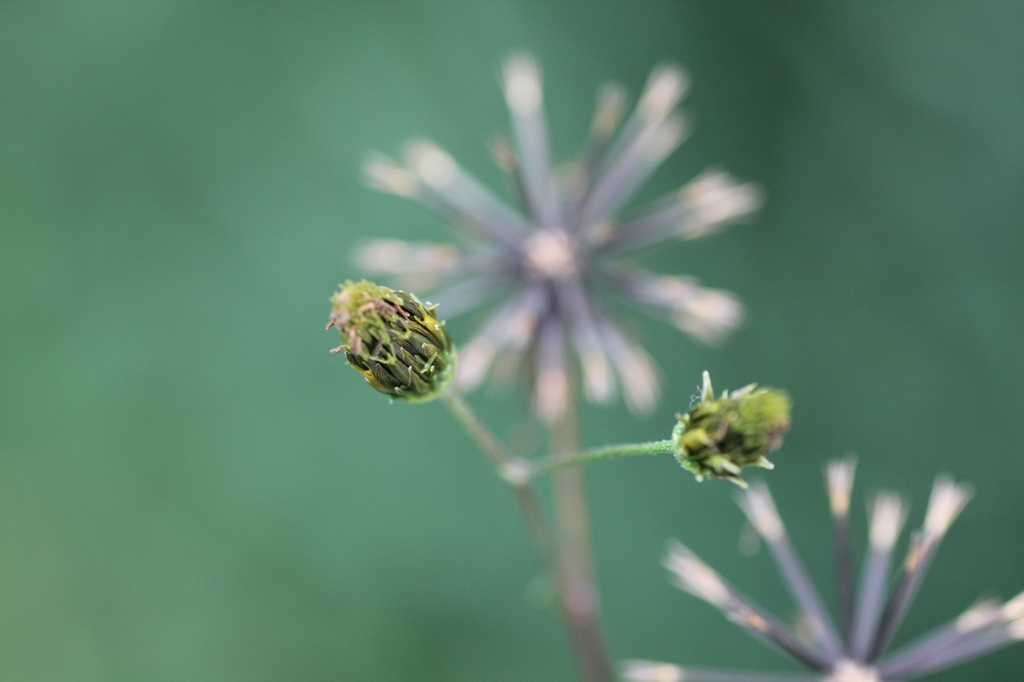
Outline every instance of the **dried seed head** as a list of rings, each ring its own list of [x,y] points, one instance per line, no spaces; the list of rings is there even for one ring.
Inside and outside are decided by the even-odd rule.
[[[365,280],[358,282],[346,281],[331,299],[333,307],[327,328],[337,327],[343,343],[331,352],[344,352],[349,364],[361,372],[372,387],[393,397],[418,402],[435,398],[444,390],[452,375],[455,348],[444,325],[433,316],[434,306],[424,306],[413,294],[390,289]]]
[[[742,487],[747,487],[739,475],[743,467],[754,465],[769,469],[774,466],[765,457],[779,447],[790,424],[790,402],[786,393],[778,389],[758,388],[754,383],[732,392],[724,391],[720,398],[715,399],[708,373],[704,372],[704,383],[701,399],[688,413],[679,415],[672,437],[677,460],[700,480],[707,476],[731,480]]]

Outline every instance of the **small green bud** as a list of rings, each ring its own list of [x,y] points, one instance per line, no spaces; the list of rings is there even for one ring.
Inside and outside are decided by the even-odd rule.
[[[433,316],[434,305],[425,306],[412,294],[384,287],[365,280],[357,282],[345,282],[331,300],[333,307],[327,328],[336,327],[341,334],[342,344],[330,352],[344,352],[349,364],[361,372],[372,387],[395,398],[418,402],[430,400],[441,394],[453,376],[455,347],[445,326]]]
[[[744,466],[757,466],[770,469],[775,466],[765,457],[781,445],[783,436],[790,426],[790,402],[786,392],[777,389],[759,388],[754,383],[732,392],[724,391],[719,399],[715,399],[708,372],[704,371],[701,400],[686,414],[680,414],[672,435],[672,442],[677,460],[700,480],[707,476],[730,480],[743,488],[747,485],[739,475]]]

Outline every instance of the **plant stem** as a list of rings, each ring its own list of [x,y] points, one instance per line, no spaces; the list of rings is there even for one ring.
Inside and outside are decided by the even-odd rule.
[[[554,470],[555,505],[559,531],[557,543],[553,537],[531,483],[534,472],[529,461],[511,455],[454,390],[449,389],[441,397],[454,416],[486,453],[499,474],[511,487],[542,562],[557,590],[563,620],[569,632],[583,682],[614,682],[615,676],[606,652],[598,621],[598,600],[594,585],[589,533],[589,520],[582,468],[573,462],[580,456],[578,430],[575,414],[571,411],[551,427],[553,456],[544,461],[553,463],[542,470]],[[644,446],[615,446],[588,452],[627,447],[635,448]]]
[[[540,503],[530,482],[528,462],[510,454],[487,427],[480,420],[457,392],[449,388],[441,397],[453,415],[466,431],[481,447],[488,456],[500,476],[507,482],[520,509],[532,541],[550,580],[554,585],[558,574],[557,552],[554,539]]]
[[[583,464],[593,461],[622,457],[644,455],[653,455],[674,453],[672,440],[664,440],[634,444],[613,445],[590,449],[568,455],[564,454],[535,460],[530,462],[529,475],[533,477],[565,466]]]
[[[554,496],[558,533],[557,544],[560,594],[563,617],[569,630],[583,682],[613,682],[615,677],[600,630],[598,597],[594,582],[589,529],[589,521],[583,468],[579,464],[554,468]],[[553,456],[560,461],[571,459],[579,454],[579,433],[574,401],[568,400],[569,406],[561,417],[551,425],[551,441]]]

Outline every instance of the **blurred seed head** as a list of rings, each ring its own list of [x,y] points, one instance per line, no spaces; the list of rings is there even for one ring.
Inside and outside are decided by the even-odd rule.
[[[889,646],[911,604],[944,535],[969,500],[972,488],[943,475],[936,478],[922,528],[911,535],[906,559],[893,577],[890,559],[906,518],[907,503],[896,493],[879,492],[867,507],[870,520],[869,540],[860,581],[836,581],[841,616],[849,616],[848,627],[837,629],[792,545],[766,484],[756,484],[737,497],[741,507],[766,543],[786,588],[798,609],[796,623],[816,623],[806,634],[788,625],[734,587],[682,543],[670,540],[664,564],[674,585],[712,605],[751,634],[812,670],[808,677],[779,673],[692,668],[646,660],[629,660],[622,667],[624,678],[631,682],[742,680],[746,682],[811,679],[823,682],[897,682],[924,677],[1024,639],[1024,592],[1003,603],[992,600],[977,602],[955,618],[891,652]],[[852,555],[848,548],[849,497],[853,487],[854,460],[849,457],[829,464],[826,470],[838,573],[853,574]],[[757,389],[747,387],[717,401],[753,396]],[[706,379],[701,403],[716,400]]]
[[[736,297],[727,291],[704,288],[691,278],[648,272],[618,257],[672,239],[695,239],[751,214],[761,203],[761,191],[718,170],[705,172],[647,207],[624,212],[632,198],[666,158],[676,150],[689,130],[677,107],[689,88],[689,76],[677,66],[664,63],[653,70],[631,113],[624,88],[611,83],[600,89],[587,143],[578,157],[562,165],[553,163],[545,113],[541,68],[529,54],[514,54],[503,63],[502,88],[510,115],[512,136],[492,139],[489,147],[496,163],[507,175],[516,203],[514,207],[469,174],[443,149],[424,139],[406,145],[402,162],[372,153],[363,170],[369,186],[416,201],[463,231],[468,243],[462,247],[383,240],[365,243],[355,256],[367,272],[389,276],[405,287],[442,287],[434,296],[449,314],[458,314],[505,295],[474,338],[467,343],[454,381],[464,390],[476,388],[494,369],[520,367],[529,382],[535,412],[549,423],[560,419],[577,393],[573,382],[579,376],[585,399],[606,405],[621,393],[630,411],[650,412],[661,393],[654,362],[609,311],[599,291],[612,293],[662,318],[703,344],[720,342],[741,324],[744,310]]]

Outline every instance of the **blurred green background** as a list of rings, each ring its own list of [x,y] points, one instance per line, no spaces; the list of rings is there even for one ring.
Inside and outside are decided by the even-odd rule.
[[[390,405],[328,351],[337,337],[323,331],[333,286],[356,273],[346,254],[367,235],[446,240],[451,231],[416,206],[362,187],[357,167],[370,148],[395,153],[409,137],[428,135],[491,185],[499,182],[483,143],[508,127],[497,82],[500,60],[512,49],[532,50],[543,63],[556,154],[570,156],[583,141],[596,87],[613,78],[637,93],[653,64],[670,59],[686,65],[695,83],[686,104],[697,130],[639,197],[653,198],[713,164],[764,185],[769,201],[753,222],[699,243],[678,243],[641,258],[654,270],[696,274],[707,284],[740,292],[751,312],[748,324],[722,349],[702,349],[663,324],[636,318],[638,331],[664,370],[668,395],[651,419],[636,421],[619,408],[583,410],[587,445],[664,437],[708,368],[721,389],[758,381],[791,390],[795,425],[769,479],[798,546],[823,590],[833,584],[821,466],[830,457],[856,451],[861,461],[856,497],[885,486],[908,493],[917,525],[935,472],[972,480],[979,494],[952,531],[898,639],[903,642],[957,613],[982,593],[1009,597],[1024,587],[1024,360],[1024,5],[1015,2],[683,3],[582,2],[256,3],[11,1],[0,6],[0,538],[0,678],[12,681],[190,680],[559,681],[574,678],[561,627],[523,595],[537,572],[509,495],[440,405]],[[743,589],[787,617],[792,614],[767,555],[737,552],[742,520],[725,483],[696,484],[668,457],[594,465],[589,473],[608,635],[615,654],[693,664],[791,668],[703,604],[671,587],[659,563],[666,537],[680,537]],[[934,680],[1017,680],[1024,659],[1019,645]],[[472,400],[502,434],[523,426],[519,398],[486,390]],[[464,340],[477,320],[455,320],[453,332]]]

